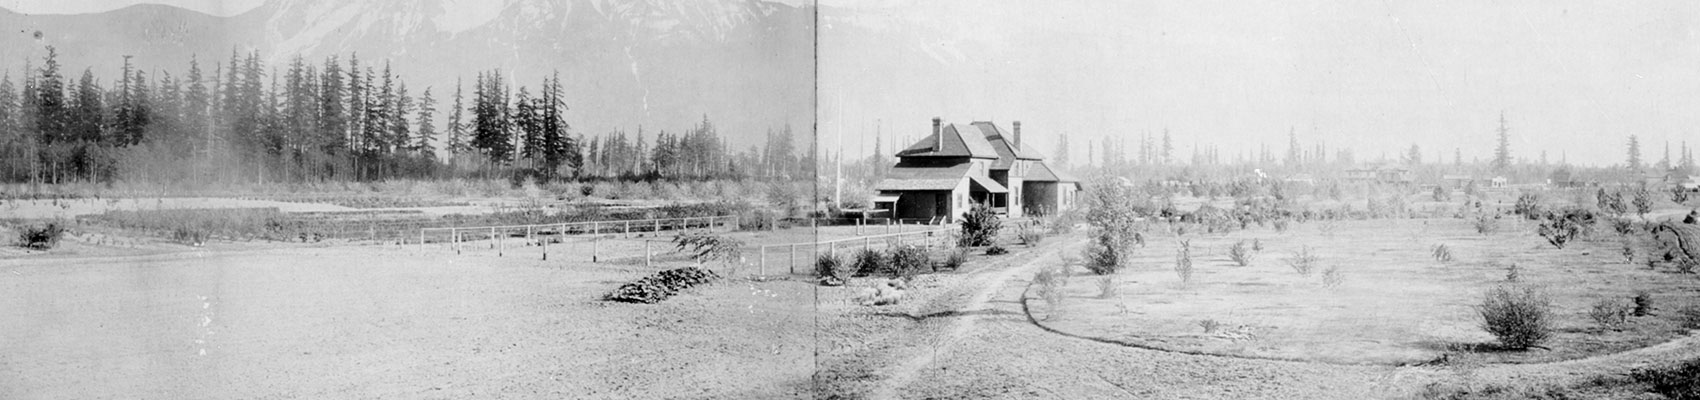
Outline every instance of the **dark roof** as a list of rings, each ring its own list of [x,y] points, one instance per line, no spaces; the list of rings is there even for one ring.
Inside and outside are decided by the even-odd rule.
[[[973,163],[967,162],[945,165],[934,165],[906,162],[899,162],[891,171],[890,176],[875,185],[875,190],[953,190],[967,174]]]
[[[1015,149],[1010,140],[1006,140],[1004,132],[991,122],[983,121],[978,121],[971,124],[979,130],[990,145],[998,154],[998,160],[991,165],[991,169],[998,170],[1009,169],[1016,159],[1029,160],[1040,160],[1039,152],[1035,151],[1024,142],[1019,149]]]
[[[952,124],[941,127],[942,135],[927,135],[911,146],[897,153],[897,157],[964,157],[994,159],[1000,156],[985,139],[978,129],[960,124]],[[943,143],[942,148],[938,144],[937,136],[943,136]]]

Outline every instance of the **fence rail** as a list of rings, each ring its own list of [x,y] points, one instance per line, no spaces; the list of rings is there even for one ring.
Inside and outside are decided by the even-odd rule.
[[[616,234],[629,238],[635,233],[641,234],[645,232],[658,233],[666,230],[685,231],[699,228],[710,232],[722,228],[738,229],[739,221],[737,216],[711,216],[632,220],[616,220],[535,224],[429,228],[420,229],[419,244],[422,252],[433,233],[440,237],[440,242],[447,243],[450,249],[459,254],[466,242],[488,240],[491,248],[497,249],[500,256],[505,248],[504,238],[519,236],[529,240],[542,236],[593,236],[605,234]],[[549,239],[536,241],[542,245],[546,259]]]

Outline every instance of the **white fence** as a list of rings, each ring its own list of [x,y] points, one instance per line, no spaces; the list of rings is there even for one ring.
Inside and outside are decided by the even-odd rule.
[[[736,230],[739,223],[738,216],[713,216],[634,220],[619,220],[561,223],[516,225],[433,228],[421,228],[420,233],[420,245],[423,252],[430,236],[434,235],[443,236],[440,241],[448,244],[449,248],[459,254],[469,242],[484,241],[501,256],[506,246],[504,238],[521,237],[528,242],[540,244],[543,248],[545,260],[548,252],[549,237],[558,237],[563,240],[571,236],[617,235],[628,238],[647,232],[656,233],[668,230],[683,231],[698,229],[713,232],[721,229]]]

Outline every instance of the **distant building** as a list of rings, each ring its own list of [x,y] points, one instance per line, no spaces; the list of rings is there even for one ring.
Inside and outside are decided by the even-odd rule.
[[[940,119],[934,118],[932,134],[896,154],[899,160],[889,177],[876,185],[875,208],[891,210],[892,217],[948,222],[958,220],[974,203],[987,204],[999,215],[1019,217],[1032,213],[1056,212],[1073,208],[1080,185],[1078,180],[1046,165],[1039,153],[1022,144],[1020,122],[1014,122],[1008,134],[989,121],[943,125]]]
[[[1372,167],[1368,166],[1352,168],[1346,171],[1346,177],[1348,181],[1358,182],[1392,184],[1411,184],[1413,180],[1410,169],[1391,165],[1383,165]]]

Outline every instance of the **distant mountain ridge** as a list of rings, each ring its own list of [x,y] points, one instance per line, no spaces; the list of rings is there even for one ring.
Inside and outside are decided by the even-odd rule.
[[[194,55],[209,75],[234,51],[256,51],[279,70],[298,54],[314,65],[335,54],[346,64],[350,54],[358,54],[362,65],[380,68],[387,58],[416,94],[429,85],[445,108],[457,77],[465,82],[467,93],[478,71],[501,69],[515,84],[534,87],[553,71],[561,73],[576,133],[600,134],[612,129],[683,130],[707,115],[734,141],[759,141],[767,128],[779,129],[786,124],[803,133],[813,118],[813,9],[757,0],[698,0],[681,2],[650,0],[508,0],[478,4],[480,10],[438,0],[397,2],[377,0],[272,0],[250,11],[225,18],[163,5],[139,5],[103,13],[72,15],[24,15],[0,8],[0,59],[6,72],[16,76],[26,61],[38,64],[45,45],[55,46],[69,75],[91,67],[102,80],[114,80],[126,54],[144,71],[169,72],[180,79]]]

